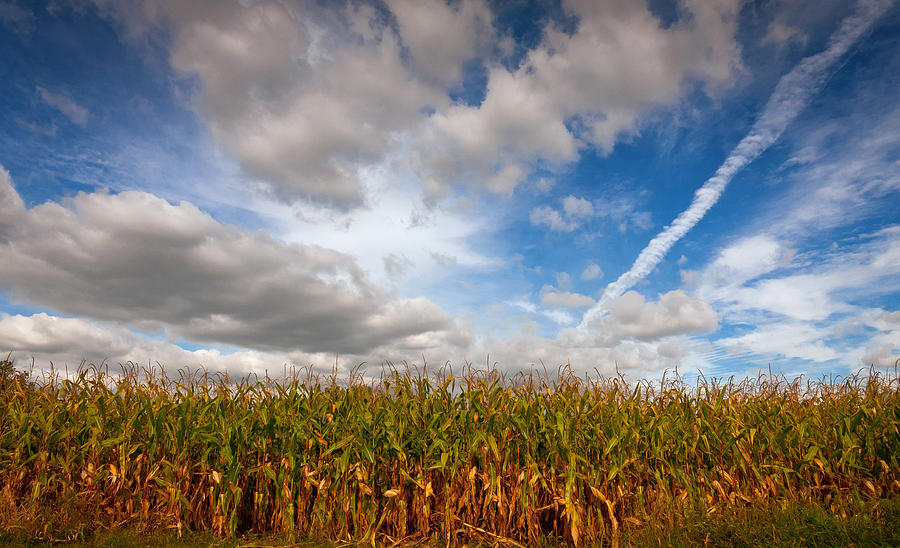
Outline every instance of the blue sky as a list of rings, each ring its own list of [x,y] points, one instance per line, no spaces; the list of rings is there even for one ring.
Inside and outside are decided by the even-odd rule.
[[[872,365],[891,368],[900,356],[900,8],[890,1],[832,2],[594,2],[388,1],[380,2],[211,2],[73,0],[69,2],[0,2],[0,348],[36,364],[136,361],[226,369],[237,374],[281,370],[284,364],[351,367],[360,362],[492,362],[508,370],[570,363],[575,370],[658,379],[664,370],[740,376],[768,368],[791,375],[845,374]]]

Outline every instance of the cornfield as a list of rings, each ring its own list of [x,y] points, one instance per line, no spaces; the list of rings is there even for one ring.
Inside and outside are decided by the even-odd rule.
[[[839,513],[851,502],[900,494],[900,383],[895,372],[813,382],[764,376],[739,383],[702,380],[689,386],[679,378],[628,385],[622,378],[579,378],[564,369],[557,375],[505,377],[497,371],[468,369],[458,378],[447,367],[432,376],[389,368],[379,381],[367,382],[293,374],[281,380],[234,380],[186,371],[171,379],[161,370],[131,367],[115,377],[98,368],[86,368],[70,379],[56,377],[34,385],[20,376],[5,376],[0,391],[0,528],[9,530],[23,515],[46,515],[47,509],[79,513],[94,524],[212,531],[223,536],[256,533],[308,539],[352,540],[379,544],[429,540],[452,546],[473,539],[494,543],[533,544],[549,537],[575,544],[616,544],[623,530],[677,517],[690,509],[709,514],[737,506],[782,501],[815,501]]]

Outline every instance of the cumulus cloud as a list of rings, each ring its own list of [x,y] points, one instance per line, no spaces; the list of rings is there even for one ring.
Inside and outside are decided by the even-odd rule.
[[[685,356],[688,354],[688,350],[683,346],[673,342],[666,342],[657,345],[657,351],[660,356],[677,359]]]
[[[544,285],[539,292],[542,307],[554,309],[565,308],[584,308],[592,305],[595,301],[590,297],[572,291],[572,278],[567,272],[557,272],[555,275],[557,286]],[[571,323],[575,319],[566,313],[565,317],[566,321],[559,321],[556,323]],[[559,311],[546,311],[545,309],[544,313],[556,314]]]
[[[64,115],[73,123],[82,127],[87,124],[89,113],[87,109],[73,101],[72,99],[65,95],[51,92],[40,86],[35,89],[42,101],[60,112]]]
[[[4,242],[11,237],[25,212],[24,204],[21,198],[12,185],[11,177],[6,169],[0,166],[0,243]]]
[[[255,350],[222,351],[217,349],[186,350],[166,341],[148,339],[126,329],[76,318],[63,318],[42,313],[29,316],[0,316],[0,347],[12,351],[20,366],[34,357],[36,367],[46,369],[51,361],[61,370],[64,363],[70,370],[83,360],[96,364],[103,362],[110,364],[110,373],[116,373],[118,363],[161,364],[172,376],[178,369],[203,367],[213,372],[222,371],[238,377],[250,374],[278,376],[294,367],[309,367],[315,372],[330,374],[334,366],[340,377],[366,360],[362,371],[372,377],[378,377],[384,361],[373,361],[371,353],[342,355],[336,360],[334,354],[325,353],[285,352],[266,352]],[[577,330],[563,330],[555,339],[541,336],[535,323],[525,321],[503,336],[487,334],[479,340],[430,339],[429,334],[410,337],[407,346],[390,345],[379,350],[380,359],[391,360],[398,365],[412,358],[411,365],[421,367],[414,357],[424,355],[430,364],[449,362],[455,368],[461,368],[467,362],[479,367],[488,363],[495,364],[506,372],[529,371],[556,373],[559,367],[570,365],[576,374],[584,373],[613,375],[619,372],[634,380],[651,376],[664,369],[678,366],[685,358],[685,348],[676,340],[658,344],[632,340],[622,341],[588,336]]]
[[[888,367],[896,365],[900,359],[900,353],[894,352],[895,346],[892,344],[886,344],[875,347],[861,358],[862,363],[866,365],[873,365],[879,367]]]
[[[171,0],[145,0],[140,11],[145,20],[129,11],[124,17],[133,32],[147,32],[150,24],[167,24],[174,30],[170,64],[181,74],[199,79],[198,108],[208,121],[215,139],[252,175],[270,183],[274,193],[288,199],[309,198],[340,207],[361,204],[364,194],[357,171],[380,160],[397,142],[394,134],[408,130],[420,119],[422,111],[448,102],[446,94],[417,78],[404,66],[400,39],[375,10],[364,8],[285,4],[271,0],[249,4],[212,1],[187,3]]]
[[[863,356],[861,361],[865,364],[869,365],[873,365],[877,367],[889,367],[897,364],[897,360],[900,360],[900,353],[894,353],[894,344],[884,344],[874,348],[867,354]]]
[[[282,243],[263,233],[244,231],[218,222],[186,201],[175,205],[148,193],[130,191],[117,194],[77,194],[68,208],[52,201],[21,212],[18,224],[0,245],[0,285],[14,301],[47,307],[63,313],[152,330],[165,329],[170,335],[196,341],[229,344],[267,351],[287,351],[359,353],[390,343],[402,346],[407,338],[432,333],[462,341],[454,323],[440,308],[424,298],[395,299],[374,286],[349,256],[321,247]]]
[[[739,62],[739,49],[734,39],[738,2],[686,2],[684,18],[665,29],[643,4],[572,1],[563,3],[567,13],[579,21],[574,34],[552,26],[545,29],[543,42],[528,54],[513,72],[501,66],[490,66],[486,97],[480,105],[453,105],[434,114],[423,132],[417,152],[421,176],[438,189],[456,181],[478,181],[489,189],[505,193],[528,175],[538,163],[553,168],[577,159],[580,149],[588,145],[609,153],[620,134],[636,132],[639,117],[650,108],[676,101],[686,81],[702,81],[713,87],[726,84]],[[518,178],[498,177],[511,171]]]
[[[533,209],[529,215],[529,219],[532,225],[537,227],[544,226],[548,227],[551,231],[566,232],[572,232],[580,226],[579,222],[564,219],[560,212],[548,206],[538,206]]]
[[[559,308],[584,308],[592,305],[595,301],[588,296],[571,292],[559,291],[549,286],[545,286],[541,292],[541,304],[546,307]]]
[[[460,81],[463,63],[481,53],[493,40],[492,15],[486,4],[480,0],[465,0],[453,6],[442,0],[419,1],[415,0],[387,0],[387,5],[396,18],[403,43],[409,50],[414,71],[428,81],[433,82],[444,88],[452,86]]]
[[[638,292],[630,291],[612,303],[609,325],[617,335],[648,340],[678,334],[714,331],[717,327],[717,314],[707,303],[700,299],[689,296],[679,289],[660,295],[658,302],[646,302]]]
[[[57,355],[68,354],[83,359],[95,358],[96,349],[103,348],[104,356],[120,356],[132,348],[137,337],[123,329],[108,330],[78,318],[66,318],[49,315],[45,313],[39,313],[31,316],[13,315],[4,315],[0,320],[0,347],[10,351],[25,351],[47,355]]]
[[[718,326],[718,316],[709,304],[698,298],[689,296],[679,289],[660,295],[658,302],[646,301],[643,296],[633,290],[610,302],[609,314],[593,321],[588,327],[600,333],[609,333],[618,338],[631,338],[650,341],[673,335],[714,331]]]
[[[644,5],[569,1],[562,7],[578,23],[574,31],[548,24],[542,40],[515,68],[502,65],[495,52],[503,50],[493,27],[493,15],[483,0],[413,2],[392,0],[386,3],[393,19],[368,6],[305,3],[299,6],[270,0],[251,3],[144,0],[136,7],[95,0],[124,21],[132,34],[146,33],[164,24],[172,33],[171,65],[181,74],[198,78],[198,109],[209,122],[213,135],[249,174],[271,183],[273,191],[286,198],[306,197],[343,207],[363,203],[366,194],[357,177],[359,170],[382,160],[388,152],[411,145],[408,158],[426,191],[435,195],[460,182],[507,195],[538,166],[554,169],[577,159],[583,147],[609,151],[621,134],[636,133],[641,116],[651,109],[676,102],[689,83],[701,82],[709,92],[728,84],[741,59],[735,37],[738,1],[684,2],[682,18],[666,27]],[[484,100],[472,106],[451,101],[450,96],[462,81],[464,63],[474,60],[485,64],[488,75]]]
[[[567,216],[575,218],[583,218],[590,217],[594,212],[594,208],[590,201],[570,195],[562,199],[563,210]]]
[[[650,241],[640,253],[630,269],[609,285],[597,305],[585,313],[582,326],[602,314],[609,301],[617,297],[651,272],[674,244],[696,225],[717,201],[732,178],[776,141],[787,127],[793,121],[809,100],[824,85],[835,64],[890,6],[890,1],[870,1],[861,3],[856,13],[845,19],[830,39],[826,50],[804,59],[789,73],[782,77],[764,109],[749,132],[738,144],[714,174],[697,190],[690,206],[678,215],[674,221]]]
[[[118,365],[130,363],[144,365],[162,366],[170,376],[175,376],[178,370],[184,368],[195,370],[200,367],[209,372],[224,372],[237,377],[243,377],[250,374],[279,376],[292,368],[308,368],[314,372],[331,373],[336,363],[338,373],[346,373],[361,361],[357,356],[335,359],[335,355],[324,353],[310,354],[297,351],[286,353],[263,352],[252,350],[239,350],[224,352],[218,349],[201,349],[189,351],[167,341],[150,339],[123,328],[90,321],[80,318],[65,318],[44,313],[29,315],[5,315],[0,318],[0,347],[10,352],[18,367],[24,367],[33,359],[36,374],[49,371],[52,362],[57,373],[74,373],[78,364],[95,365],[107,364],[112,375],[119,372]]]
[[[550,206],[536,206],[530,214],[530,220],[533,226],[545,226],[554,231],[571,232],[580,228],[586,223],[595,219],[605,220],[615,223],[620,232],[626,232],[630,226],[640,229],[651,228],[651,213],[638,209],[638,201],[634,197],[626,196],[618,196],[611,198],[599,198],[593,201],[570,195],[561,199],[561,209],[556,209]]]
[[[570,366],[576,374],[607,375],[624,374],[631,380],[654,377],[663,370],[679,366],[684,358],[676,349],[677,343],[673,342],[659,352],[657,344],[636,340],[617,340],[589,335],[576,329],[562,329],[556,337],[541,336],[537,323],[524,322],[509,333],[502,336],[487,334],[471,346],[465,353],[468,359],[477,366],[485,363],[485,357],[507,372],[530,371],[540,374],[546,369],[550,374],[556,374],[560,367]],[[459,364],[459,358],[452,363]]]
[[[594,263],[589,263],[591,264],[587,265],[581,275],[581,279],[587,281],[594,280],[602,277],[603,273],[602,269]]]

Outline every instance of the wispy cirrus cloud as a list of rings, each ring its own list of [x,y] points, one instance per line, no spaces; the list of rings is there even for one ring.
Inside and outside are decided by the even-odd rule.
[[[815,362],[834,360],[842,363],[867,365],[872,356],[879,356],[877,363],[885,362],[892,351],[884,346],[900,335],[900,328],[893,313],[865,305],[873,299],[900,291],[900,227],[895,225],[847,242],[837,248],[806,252],[808,256],[794,255],[793,250],[772,236],[762,234],[741,239],[724,248],[713,261],[700,271],[690,285],[699,297],[712,304],[721,312],[724,323],[735,325],[740,334],[716,337],[713,343],[730,353],[749,352],[762,356],[800,359]],[[863,343],[854,342],[854,334],[862,337]]]
[[[84,107],[80,105],[67,96],[63,94],[51,92],[42,87],[38,86],[36,92],[43,102],[57,110],[65,116],[73,123],[82,127],[86,125],[89,117],[89,111]]]
[[[29,34],[34,31],[36,26],[34,13],[30,10],[12,1],[0,2],[0,23],[15,32],[21,34]]]

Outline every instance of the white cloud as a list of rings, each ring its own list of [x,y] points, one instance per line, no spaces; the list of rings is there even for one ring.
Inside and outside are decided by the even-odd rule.
[[[731,243],[707,266],[691,273],[689,283],[722,314],[724,324],[755,326],[760,334],[745,333],[740,341],[746,352],[757,352],[768,360],[780,359],[772,343],[766,337],[785,337],[784,356],[813,360],[836,360],[831,367],[864,367],[888,360],[882,349],[900,339],[897,327],[889,322],[892,312],[870,307],[872,302],[900,291],[900,254],[896,225],[879,230],[890,217],[900,186],[900,165],[895,162],[900,141],[900,110],[895,99],[872,96],[871,81],[861,80],[852,91],[850,112],[836,118],[830,111],[824,120],[815,114],[791,131],[789,160],[774,173],[782,190],[773,193],[743,230],[744,237]],[[875,231],[860,235],[859,229]]]
[[[725,249],[703,270],[696,274],[697,294],[716,306],[726,324],[755,326],[748,332],[715,340],[714,344],[731,354],[748,353],[762,359],[792,358],[820,363],[835,361],[843,366],[883,364],[889,355],[884,346],[894,344],[900,331],[896,312],[861,307],[857,302],[900,291],[900,227],[894,226],[860,238],[842,248],[801,253],[800,258],[789,264],[785,263],[784,256],[793,256],[793,252],[767,235],[759,235],[739,240]],[[847,335],[864,338],[862,343],[856,344]]]
[[[576,373],[590,372],[611,375],[619,371],[633,379],[646,378],[663,369],[676,366],[685,359],[685,350],[679,342],[671,340],[658,345],[635,341],[621,341],[613,337],[592,337],[576,330],[564,329],[555,339],[538,335],[535,324],[524,322],[506,335],[497,337],[486,332],[478,340],[432,332],[411,335],[364,353],[341,355],[338,373],[344,373],[363,360],[371,363],[365,368],[377,377],[381,358],[400,363],[413,355],[424,354],[430,363],[443,363],[448,360],[457,367],[468,361],[476,364],[483,363],[486,356],[506,371],[529,370],[533,365],[540,373],[545,366],[554,374],[558,367],[570,363]],[[30,316],[7,316],[0,318],[0,347],[11,349],[20,362],[34,356],[39,369],[52,361],[61,369],[61,364],[78,364],[84,359],[95,364],[105,360],[112,365],[111,371],[116,372],[115,364],[131,361],[136,363],[159,362],[172,374],[177,368],[202,366],[214,371],[226,371],[232,375],[242,376],[250,373],[280,375],[284,367],[313,365],[315,371],[329,373],[336,356],[327,352],[318,353],[241,350],[229,353],[214,349],[186,351],[166,341],[151,340],[123,328],[87,321],[81,318],[61,318],[45,314],[37,314]],[[533,304],[522,302],[513,304],[563,325],[570,324],[575,320],[564,311],[539,311]],[[388,310],[381,316],[388,321],[394,312]]]
[[[619,196],[612,198],[600,198],[593,201],[571,195],[561,199],[562,209],[558,210],[548,206],[539,206],[534,208],[529,216],[533,226],[546,226],[554,231],[571,232],[581,227],[585,223],[593,219],[604,219],[617,223],[620,232],[626,232],[630,226],[640,229],[648,229],[651,225],[651,214],[646,211],[639,210],[636,199],[626,196]]]
[[[18,226],[25,212],[24,202],[12,186],[12,182],[8,171],[2,166],[0,166],[0,244],[4,243],[8,238],[12,237]]]
[[[19,366],[24,366],[34,356],[36,369],[46,369],[52,360],[59,372],[67,365],[70,372],[83,360],[96,364],[106,361],[112,374],[118,372],[118,363],[160,364],[173,376],[179,368],[203,367],[212,372],[222,371],[240,377],[250,374],[278,376],[292,368],[311,366],[313,371],[329,375],[335,362],[335,354],[294,352],[285,353],[244,350],[224,352],[217,349],[185,350],[166,341],[152,340],[124,329],[75,318],[61,318],[45,314],[35,314],[31,316],[0,316],[0,347],[10,349]],[[467,361],[478,367],[484,364],[486,358],[507,372],[528,371],[556,373],[559,367],[569,364],[575,373],[614,375],[619,372],[634,380],[651,377],[664,369],[676,367],[686,359],[685,350],[680,342],[672,340],[659,344],[590,337],[577,330],[565,329],[555,338],[541,337],[534,322],[519,323],[510,333],[499,337],[487,334],[477,341],[441,338],[433,339],[427,334],[411,336],[404,340],[404,345],[391,345],[370,353],[341,355],[337,362],[337,372],[341,376],[365,360],[364,373],[377,378],[383,359],[399,364],[412,357],[414,366],[421,366],[414,356],[424,354],[429,363],[444,363],[449,360],[454,367],[460,367]],[[567,315],[563,312],[557,312],[561,320]]]
[[[301,352],[275,353],[246,350],[223,352],[217,349],[185,350],[167,341],[149,339],[126,329],[92,322],[79,318],[65,318],[39,313],[29,316],[16,315],[0,317],[0,346],[12,352],[12,356],[19,368],[25,368],[33,357],[36,375],[47,372],[53,363],[56,373],[73,375],[80,364],[92,365],[108,364],[111,375],[119,373],[118,365],[129,363],[144,365],[162,366],[170,377],[177,377],[178,370],[184,368],[195,370],[199,367],[210,372],[225,372],[233,376],[242,377],[250,374],[279,376],[292,368],[310,367],[313,372],[332,373],[336,355],[327,353],[309,354]],[[353,356],[338,360],[338,373],[346,373],[360,362],[359,357]]]
[[[556,309],[539,309],[536,305],[525,298],[521,298],[507,303],[510,307],[519,309],[532,315],[539,315],[544,317],[559,325],[567,325],[574,322],[574,317],[567,312]]]
[[[858,293],[883,294],[900,289],[900,283],[892,281],[900,271],[900,229],[894,227],[880,231],[849,249],[832,253],[822,252],[812,257],[813,264],[810,268],[802,264],[790,269],[783,263],[783,256],[793,253],[766,234],[741,239],[725,249],[698,276],[697,294],[707,300],[724,306],[725,312],[755,310],[769,312],[795,320],[820,321],[838,313],[851,311],[854,307],[841,296],[848,292]]]
[[[116,194],[79,194],[71,200],[71,210],[51,202],[24,211],[19,224],[0,246],[0,283],[13,301],[49,307],[60,312],[150,330],[164,329],[175,336],[195,341],[230,344],[263,350],[360,353],[390,343],[402,345],[405,338],[435,332],[458,339],[455,323],[438,307],[425,298],[395,299],[374,286],[350,256],[317,246],[282,243],[261,232],[248,232],[217,222],[188,202],[171,204],[151,194],[132,191]]]
[[[743,239],[722,250],[712,265],[713,269],[724,269],[730,277],[737,276],[741,281],[753,278],[770,271],[776,267],[783,250],[780,244],[769,235],[759,235]]]
[[[597,198],[593,203],[595,214],[598,218],[604,218],[618,224],[619,232],[626,232],[630,226],[640,230],[646,230],[652,227],[652,217],[651,212],[639,209],[639,202],[640,196],[629,196],[624,190],[618,190],[614,196]]]
[[[804,59],[789,73],[782,77],[764,109],[747,135],[742,139],[717,170],[697,191],[690,206],[679,214],[674,221],[652,239],[640,253],[630,269],[609,285],[597,305],[585,313],[582,326],[586,325],[604,310],[608,303],[653,271],[672,246],[697,224],[717,201],[732,178],[776,141],[812,97],[824,85],[834,65],[856,41],[890,7],[890,1],[861,3],[857,12],[845,19],[830,39],[826,50]]]
[[[592,216],[594,212],[594,208],[590,201],[570,195],[562,199],[563,210],[568,217],[579,218],[586,218]]]
[[[553,169],[577,159],[581,147],[590,146],[609,152],[620,134],[636,132],[639,118],[649,109],[677,101],[686,81],[699,81],[709,84],[709,89],[729,83],[733,70],[739,66],[739,49],[734,39],[738,2],[686,2],[684,18],[665,29],[644,5],[636,3],[607,3],[566,1],[565,10],[579,21],[576,31],[571,34],[551,26],[545,29],[543,42],[512,72],[500,66],[490,66],[486,97],[480,105],[453,105],[432,115],[416,147],[419,174],[437,191],[453,183],[466,181],[505,193],[529,175],[537,164]],[[496,176],[513,168],[519,180],[504,179],[504,185],[497,185]]]
[[[253,3],[150,0],[127,6],[94,0],[125,23],[132,35],[151,34],[164,24],[173,37],[170,62],[179,73],[199,79],[198,110],[205,116],[216,139],[250,175],[270,183],[273,191],[283,199],[309,198],[338,207],[360,206],[368,197],[357,172],[380,162],[393,151],[404,150],[422,188],[435,197],[457,182],[507,195],[539,166],[551,171],[577,159],[586,146],[608,152],[620,135],[637,133],[641,117],[651,109],[677,102],[690,83],[703,83],[708,93],[729,83],[741,60],[735,37],[739,2],[685,2],[681,19],[664,28],[645,5],[570,1],[563,9],[579,22],[573,33],[548,25],[539,44],[512,70],[492,58],[499,47],[489,8],[483,0],[412,2],[405,0],[388,1],[397,24],[371,7],[306,3],[301,6],[268,0]],[[484,102],[472,106],[452,102],[449,94],[460,81],[465,61],[479,57],[489,72]]]
[[[761,309],[799,320],[823,320],[835,313],[846,310],[848,307],[832,299],[828,294],[836,288],[835,283],[841,284],[839,280],[818,275],[795,275],[781,278],[761,281],[752,287],[740,288],[734,296],[744,307]]]
[[[726,292],[731,290],[735,287],[777,269],[785,251],[784,246],[767,234],[760,234],[740,239],[721,250],[713,262],[705,268],[703,275],[707,286],[722,286]]]
[[[896,329],[900,330],[900,311],[889,312],[881,309],[872,309],[862,320],[867,325],[883,331],[895,330]]]
[[[52,316],[44,313],[39,313],[31,316],[13,315],[3,315],[0,319],[0,347],[12,351],[25,351],[42,354],[58,355],[69,354],[76,360],[96,358],[96,350],[103,347],[104,357],[122,355],[132,348],[137,337],[123,329],[108,330],[81,319]]]
[[[599,266],[594,263],[589,263],[585,268],[581,275],[581,279],[587,281],[599,279],[603,276],[603,271]]]
[[[599,333],[610,333],[618,338],[632,338],[649,341],[669,336],[682,334],[714,331],[718,325],[716,312],[703,300],[689,296],[679,289],[661,295],[657,302],[647,302],[641,295],[634,291],[630,291],[610,303],[609,314],[595,319],[588,327]]]
[[[271,183],[273,192],[288,199],[310,198],[341,207],[360,204],[365,196],[356,171],[379,161],[398,143],[394,134],[408,130],[420,120],[422,110],[449,102],[445,94],[423,83],[404,67],[399,39],[374,10],[348,8],[343,11],[310,4],[299,7],[269,0],[245,5],[234,2],[145,1],[142,12],[153,21],[167,22],[173,29],[171,64],[181,74],[198,77],[201,84],[197,105],[208,120],[214,137],[240,164],[247,173]],[[127,18],[133,32],[149,32],[146,21],[133,16]]]
[[[897,365],[900,358],[900,353],[894,353],[895,345],[891,344],[884,344],[874,348],[868,353],[861,357],[861,362],[865,365],[873,365],[877,367],[889,367]]]
[[[859,368],[867,368],[873,366],[891,368],[895,366],[900,355],[897,343],[900,339],[900,311],[889,312],[881,309],[865,309],[846,319],[834,329],[836,333],[843,334],[842,329],[846,329],[847,333],[858,336],[863,333],[868,336],[856,345],[845,349],[844,353],[846,361],[857,364]],[[861,326],[868,326],[867,330]]]
[[[51,92],[42,87],[37,87],[36,91],[42,100],[48,105],[54,108],[63,114],[73,123],[82,127],[86,125],[89,115],[88,110],[75,102],[68,96]]]
[[[462,63],[475,57],[493,40],[492,15],[486,4],[480,0],[464,0],[453,7],[444,0],[387,0],[387,4],[396,18],[403,43],[409,50],[414,70],[428,81],[434,82],[444,88],[460,82]]]
[[[531,212],[529,218],[532,225],[538,227],[543,226],[547,226],[550,230],[562,232],[572,232],[580,226],[578,222],[564,220],[560,212],[548,206],[537,206]]]
[[[689,351],[688,349],[674,342],[666,342],[657,345],[657,351],[660,356],[671,358],[680,358],[688,355]]]
[[[538,179],[535,183],[535,187],[537,188],[538,192],[545,193],[549,192],[556,184],[556,180],[552,178],[543,177]]]
[[[588,296],[576,293],[559,291],[546,285],[541,292],[541,304],[546,307],[557,308],[584,308],[592,305],[595,301]]]
[[[572,281],[571,277],[568,273],[564,272],[556,272],[555,276],[558,288],[564,291],[569,291],[572,287]]]
[[[539,335],[536,324],[527,322],[520,325],[511,333],[502,337],[487,335],[466,351],[467,358],[475,364],[484,363],[485,357],[489,355],[491,363],[497,363],[505,372],[533,371],[537,374],[543,374],[544,368],[551,374],[556,374],[560,368],[569,365],[576,374],[600,374],[610,376],[622,373],[631,381],[655,376],[664,369],[677,367],[683,358],[658,352],[655,344],[638,341],[620,341],[596,338],[571,328],[561,330],[557,337],[549,338]]]

